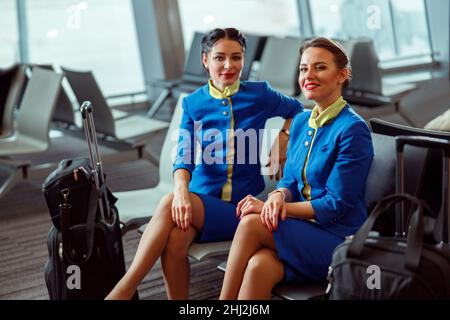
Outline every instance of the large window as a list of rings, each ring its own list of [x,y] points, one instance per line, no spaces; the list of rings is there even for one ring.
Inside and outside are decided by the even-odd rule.
[[[15,0],[1,0],[0,3],[0,67],[7,67],[19,61],[19,53],[17,23],[17,16],[16,9]]]
[[[129,0],[105,0],[85,1],[63,0],[46,0],[32,1],[28,0],[26,7],[29,38],[29,54],[30,62],[37,63],[51,63],[75,69],[92,70],[105,94],[114,95],[140,91],[144,91],[144,84],[131,4]]]
[[[425,6],[423,0],[392,0],[393,11],[397,37],[398,49],[399,56],[410,56],[427,54],[431,54],[428,29],[425,12]]]
[[[318,1],[310,1],[314,34],[345,40],[364,36],[373,39],[376,48],[381,61],[386,61],[394,59],[414,57],[418,55],[425,55],[431,53],[425,10],[423,0],[322,0]]]
[[[201,31],[205,32],[217,27],[234,27],[239,29],[246,33],[269,35],[288,36],[298,36],[300,28],[299,24],[297,0],[221,0],[178,0],[183,29],[185,48],[189,48],[191,43],[193,33],[196,31]]]

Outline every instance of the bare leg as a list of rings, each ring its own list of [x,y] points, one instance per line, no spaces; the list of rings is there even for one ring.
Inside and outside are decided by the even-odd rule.
[[[238,296],[238,300],[270,300],[272,296],[272,290],[275,285],[283,279],[284,273],[284,267],[282,262],[278,258],[276,251],[266,248],[258,250],[250,259],[246,268],[240,290]]]
[[[190,275],[190,264],[188,258],[188,251],[191,244],[197,233],[195,229],[191,228],[186,232],[175,227],[170,234],[167,246],[161,258],[166,289],[168,298],[176,300],[188,300]]]
[[[273,236],[261,222],[258,214],[251,214],[244,217],[240,222],[234,237],[227,262],[227,266],[222,289],[220,299],[237,299],[245,271],[250,258],[261,248],[270,248],[268,249],[276,250]]]
[[[200,214],[198,219],[193,221],[193,226],[186,232],[175,227],[170,234],[166,248],[161,258],[167,294],[169,299],[184,300],[188,299],[189,293],[190,269],[190,265],[188,257],[188,251],[191,244],[198,232],[197,230],[201,230],[204,222],[204,214]],[[203,204],[200,198],[194,194],[191,194],[191,201],[193,208],[201,208],[198,210],[204,211]]]
[[[171,209],[173,194],[171,193],[162,198],[156,209],[155,213],[142,236],[135,256],[129,269],[119,282],[105,299],[131,299],[139,284],[155,263],[162,254],[167,244],[168,239],[172,229],[177,228],[176,224],[172,221]],[[203,208],[196,208],[193,203],[192,211],[193,215],[193,221],[198,220],[198,215],[201,215],[203,221]]]

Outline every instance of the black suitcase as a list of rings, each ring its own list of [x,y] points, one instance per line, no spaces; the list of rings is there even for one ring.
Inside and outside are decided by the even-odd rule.
[[[450,142],[446,140],[423,137],[400,136],[396,138],[397,150],[397,193],[381,200],[373,210],[366,221],[354,237],[350,237],[335,249],[328,277],[329,285],[327,289],[330,299],[338,300],[363,299],[450,299],[450,280],[449,207],[449,164]],[[424,238],[424,225],[423,214],[427,205],[420,199],[403,193],[403,150],[405,145],[411,145],[442,150],[444,155],[443,168],[443,206],[438,226],[442,229],[441,240],[437,243],[425,243]],[[397,205],[396,218],[396,237],[381,237],[375,234],[370,234],[377,219],[381,216],[387,214],[389,207]],[[416,208],[409,221],[409,228],[406,230],[407,220],[403,210],[405,204]]]
[[[53,223],[48,235],[48,243],[49,259],[45,267],[45,278],[50,300],[103,300],[125,273],[125,265],[118,211],[114,204],[116,200],[106,186],[96,138],[92,114],[92,105],[88,102],[84,102],[81,109],[90,158],[82,158],[62,160],[57,168],[46,180],[43,185],[43,190]]]

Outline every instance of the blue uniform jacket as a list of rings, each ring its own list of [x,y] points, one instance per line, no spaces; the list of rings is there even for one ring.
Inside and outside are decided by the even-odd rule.
[[[176,158],[174,164],[173,171],[183,168],[191,172],[191,180],[189,188],[191,192],[202,193],[222,198],[222,189],[225,183],[231,181],[231,202],[236,203],[248,194],[258,195],[264,188],[264,181],[260,171],[260,152],[263,130],[267,119],[278,116],[285,118],[292,118],[298,113],[302,111],[303,107],[296,99],[285,96],[276,91],[266,82],[259,82],[241,81],[238,92],[229,98],[217,99],[210,95],[208,83],[183,99],[183,114],[180,127],[180,134]],[[234,127],[234,151],[230,150],[228,129]],[[229,181],[230,167],[227,162],[227,157],[234,160],[232,167],[232,179]],[[195,148],[194,137],[201,147],[201,161],[198,161],[198,147]]]
[[[365,220],[367,216],[365,200],[365,185],[373,157],[373,147],[369,130],[362,118],[346,105],[335,119],[328,124],[317,129],[306,170],[307,181],[311,188],[311,203],[315,213],[315,219],[318,224],[330,232],[342,237],[355,233]],[[314,129],[309,127],[308,120],[312,111],[308,111],[296,116],[291,126],[291,140],[289,144],[288,155],[283,178],[278,185],[278,188],[284,187],[289,189],[293,196],[292,202],[306,201],[302,193],[304,185],[302,178],[302,172],[313,135]]]

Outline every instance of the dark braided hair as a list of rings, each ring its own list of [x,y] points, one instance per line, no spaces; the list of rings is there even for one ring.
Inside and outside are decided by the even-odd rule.
[[[223,29],[217,28],[205,35],[202,39],[201,44],[202,48],[201,53],[204,54],[208,54],[217,41],[223,39],[227,39],[237,41],[240,45],[244,53],[245,52],[246,46],[246,40],[243,34],[238,30],[234,28],[227,28]]]

